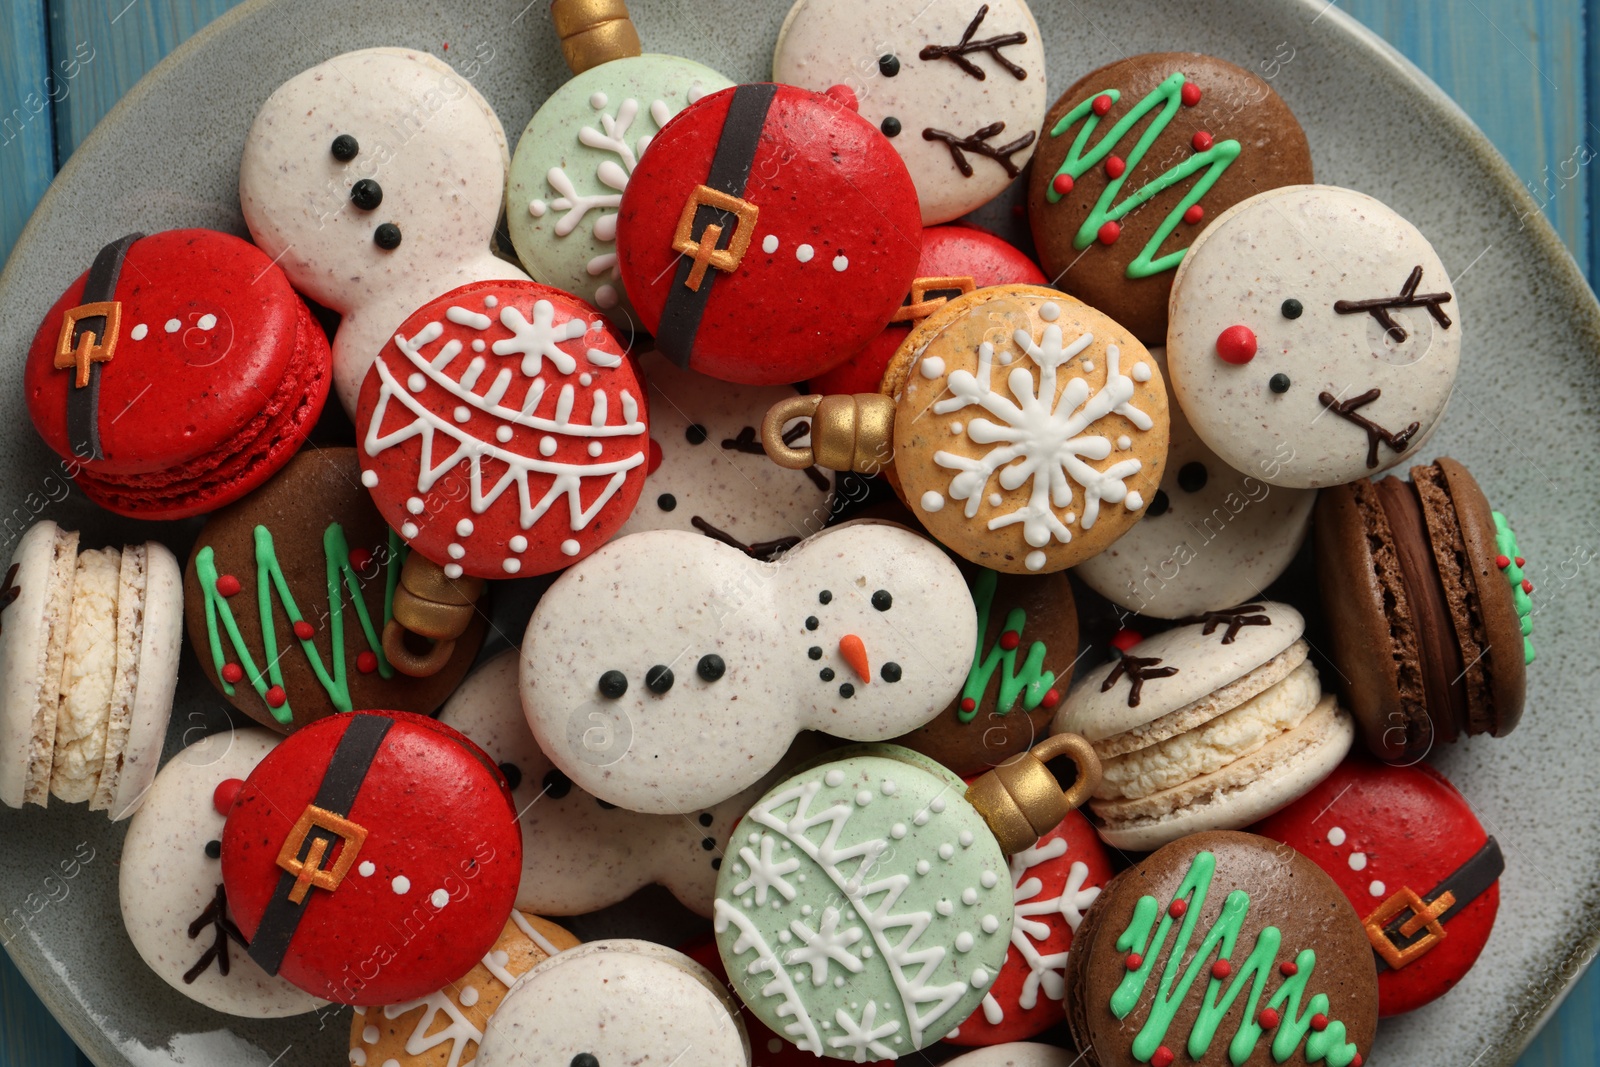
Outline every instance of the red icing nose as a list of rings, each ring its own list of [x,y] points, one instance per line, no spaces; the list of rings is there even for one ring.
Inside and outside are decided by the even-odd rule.
[[[1217,355],[1226,362],[1241,365],[1249,362],[1255,357],[1257,350],[1257,339],[1253,331],[1243,325],[1233,325],[1223,330],[1219,335],[1216,342]]]
[[[859,112],[859,102],[856,94],[851,87],[841,84],[837,84],[829,87],[825,91],[825,95],[841,105],[855,112]]]

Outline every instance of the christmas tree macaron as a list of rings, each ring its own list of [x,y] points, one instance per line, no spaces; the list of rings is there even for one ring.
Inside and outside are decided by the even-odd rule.
[[[1338,1067],[1360,1067],[1371,1051],[1377,1025],[1378,991],[1372,952],[1358,917],[1337,886],[1318,866],[1288,847],[1255,835],[1224,831],[1191,835],[1164,847],[1111,881],[1079,927],[1069,962],[1067,1017],[1074,1041],[1094,1067],[1170,1067],[1177,1063],[1208,1067],[1303,1062]]]

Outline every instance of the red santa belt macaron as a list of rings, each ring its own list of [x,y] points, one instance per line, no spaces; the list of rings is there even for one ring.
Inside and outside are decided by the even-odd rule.
[[[101,248],[85,278],[80,304],[64,313],[52,363],[54,370],[73,369],[73,383],[67,391],[66,414],[67,442],[73,454],[91,460],[104,460],[99,433],[99,403],[101,367],[114,357],[121,333],[121,303],[115,300],[117,283],[128,249],[145,234],[135,232]]]
[[[1362,920],[1376,953],[1377,971],[1403,968],[1430,951],[1445,935],[1444,925],[1493,886],[1505,869],[1504,857],[1496,840],[1491,835],[1481,849],[1426,894],[1420,896],[1409,887],[1402,886]]]

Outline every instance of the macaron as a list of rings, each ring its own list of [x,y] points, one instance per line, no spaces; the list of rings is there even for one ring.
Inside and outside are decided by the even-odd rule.
[[[1215,612],[1146,639],[1083,676],[1057,715],[1054,730],[1079,733],[1091,742],[1102,762],[1103,779],[1090,804],[1104,841],[1120,849],[1149,851],[1193,832],[1242,828],[1287,804],[1330,774],[1348,752],[1355,736],[1351,718],[1323,688],[1303,637],[1304,617],[1287,604],[1263,601]]]
[[[264,482],[291,458],[319,418],[332,381],[331,356],[326,336],[272,257],[237,237],[200,228],[125,237],[106,246],[47,313],[29,350],[22,381],[29,413],[45,444],[67,461],[76,482],[94,503],[124,516],[167,521],[202,514],[240,498]]]
[[[1380,1015],[1390,1016],[1417,1009],[1450,991],[1476,962],[1490,935],[1499,905],[1499,883],[1506,862],[1497,842],[1487,834],[1469,803],[1449,781],[1426,762],[1392,767],[1360,754],[1347,760],[1316,788],[1251,830],[1291,846],[1328,873],[1361,917],[1377,960]]]
[[[1378,989],[1372,954],[1359,919],[1333,880],[1293,849],[1256,835],[1224,831],[1191,835],[1164,847],[1112,880],[1080,926],[1070,961],[1066,1018],[1087,1067],[1166,1067],[1180,1061],[1205,1067],[1302,1061],[1337,1067],[1359,1067],[1372,1052],[1378,1017]]]
[[[630,178],[620,204],[616,233],[621,277],[643,328],[654,336],[656,347],[676,364],[712,377],[745,384],[776,385],[806,380],[848,358],[883,329],[911,287],[921,246],[921,220],[916,191],[903,161],[877,127],[855,112],[855,101],[788,85],[745,84],[705,96],[684,109],[653,141]]]
[[[222,880],[237,925],[260,968],[324,999],[364,1006],[402,1003],[429,995],[466,974],[493,948],[512,909],[522,868],[520,839],[508,786],[488,757],[461,734],[431,719],[402,712],[361,711],[320,719],[286,738],[247,776],[230,808],[222,838]]]
[[[497,1010],[518,978],[542,962],[581,943],[564,928],[537,916],[513,910],[498,939],[481,961],[457,980],[427,996],[397,1004],[354,1008],[351,1017],[349,1062],[357,1067],[453,1067],[473,1061]]]
[[[1439,744],[1482,733],[1504,736],[1519,723],[1524,704],[1527,665],[1533,661],[1531,582],[1508,520],[1492,509],[1476,481],[1461,464],[1444,456],[1431,465],[1412,467],[1408,483],[1395,477],[1351,483],[1322,493],[1315,512],[1316,568],[1328,627],[1329,655],[1339,675],[1342,699],[1358,721],[1366,747],[1384,760],[1414,762]]]
[[[1166,355],[1174,393],[1200,438],[1228,464],[1274,485],[1318,488],[1371,477],[1409,460],[1438,425],[1454,389],[1463,335],[1462,312],[1447,271],[1425,235],[1395,211],[1367,194],[1333,186],[1295,185],[1259,193],[1219,214],[1191,245],[1173,279]]]
[[[774,54],[773,80],[822,92],[841,85],[858,102],[862,117],[878,128],[904,160],[914,182],[925,226],[950,221],[992,200],[1020,175],[1034,152],[1046,104],[1045,49],[1035,18],[1024,0],[991,0],[978,6],[967,0],[885,0],[857,5],[839,0],[797,0],[782,24]]]
[[[328,715],[366,708],[383,708],[429,714],[439,707],[471,666],[488,625],[482,609],[475,614],[439,673],[425,678],[407,677],[389,663],[382,641],[407,548],[378,512],[362,483],[357,449],[330,447],[303,451],[264,487],[212,515],[200,532],[183,576],[183,596],[188,635],[205,676],[236,709],[282,734]]]
[[[1079,564],[1073,571],[1089,587],[1127,611],[1159,619],[1175,619],[1242,603],[1258,595],[1286,571],[1299,551],[1310,528],[1316,491],[1272,485],[1262,478],[1272,470],[1235,471],[1200,440],[1179,404],[1169,391],[1170,436],[1164,478],[1140,522],[1101,553]],[[1151,348],[1150,355],[1165,372],[1165,349]]]
[[[26,803],[47,806],[51,797],[125,819],[138,808],[157,773],[176,686],[182,639],[181,577],[174,555],[159,542],[79,551],[79,534],[45,520],[30,527],[18,543],[0,590],[0,801],[17,809]]]
[[[946,1062],[946,1067],[1076,1067],[1081,1061],[1078,1053],[1073,1050],[1035,1042],[1012,1042],[971,1051]]]
[[[1305,132],[1270,84],[1258,75],[1215,57],[1189,52],[1129,55],[1086,74],[1063,93],[1046,115],[1028,192],[1029,218],[1038,255],[1054,283],[1115,319],[1148,345],[1165,339],[1174,269],[1197,245],[1197,236],[1232,206],[1266,189],[1312,182],[1312,160]]]
[[[641,1067],[669,1067],[688,1056],[697,1067],[749,1067],[751,1051],[738,1006],[711,974],[683,954],[652,942],[620,939],[590,942],[552,957],[523,976],[500,1006],[478,1052],[478,1067],[520,1067],[531,1062],[596,1067],[625,1064]]]

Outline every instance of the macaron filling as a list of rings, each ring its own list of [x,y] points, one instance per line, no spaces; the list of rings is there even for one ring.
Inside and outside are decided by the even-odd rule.
[[[72,803],[86,802],[94,796],[105,757],[106,738],[117,666],[117,600],[121,553],[114,548],[81,552],[76,562],[63,665],[59,683],[59,699],[50,790],[58,799]]]

